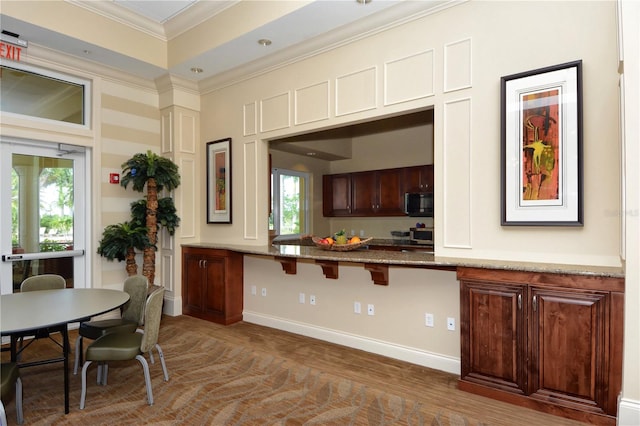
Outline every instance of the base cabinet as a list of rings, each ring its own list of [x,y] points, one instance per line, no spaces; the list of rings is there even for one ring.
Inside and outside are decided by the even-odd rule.
[[[457,268],[461,287],[461,376],[459,388],[524,406],[594,424],[614,424],[617,411],[617,397],[621,389],[623,302],[624,279],[619,278],[519,272],[470,268]]]
[[[234,323],[242,320],[243,300],[243,254],[231,251],[215,249],[183,247],[182,252],[183,256],[182,293],[183,302],[182,306],[183,314],[192,316],[226,325]]]

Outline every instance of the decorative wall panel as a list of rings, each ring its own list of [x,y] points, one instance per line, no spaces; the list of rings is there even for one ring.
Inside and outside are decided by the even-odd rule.
[[[184,112],[180,112],[178,121],[179,129],[178,128],[179,134],[179,151],[181,152],[195,154],[195,147],[197,131],[196,126],[197,120],[195,116]]]
[[[336,92],[336,116],[346,115],[376,108],[377,101],[376,92],[376,66],[349,74],[336,78],[335,90]]]
[[[173,115],[171,111],[167,113],[161,115],[161,153],[167,153],[172,152],[173,148],[173,131],[172,133],[173,125]]]
[[[250,103],[244,105],[243,110],[244,129],[243,136],[249,136],[257,134],[257,104],[254,100],[254,102]]]
[[[444,133],[443,137],[444,157],[444,215],[444,231],[443,246],[451,248],[471,248],[471,178],[472,174],[471,165],[472,152],[471,135],[471,98],[465,98],[444,103]],[[448,165],[455,165],[455,167],[445,167]]]
[[[314,122],[327,119],[329,118],[329,99],[330,95],[329,88],[329,81],[319,83],[295,90],[294,99],[294,105],[295,117],[294,122],[296,125]]]
[[[446,44],[444,48],[444,91],[448,92],[468,88],[472,86],[472,46],[471,39],[470,38]]]
[[[261,169],[258,164],[257,146],[257,141],[244,142],[244,153],[243,157],[244,161],[243,168],[245,172],[243,193],[244,201],[244,206],[258,206],[258,193],[263,193],[266,189],[266,183],[264,178],[261,174]],[[243,208],[244,216],[244,239],[257,239],[258,224],[256,211],[260,209],[252,208]],[[258,189],[260,183],[264,184],[263,188]],[[264,179],[259,179],[260,175]],[[265,216],[264,220],[268,219]]]
[[[173,260],[174,256],[171,254],[164,254],[162,257],[162,282],[159,284],[165,286],[166,290],[172,292],[174,291],[175,286],[173,270]]]
[[[262,132],[266,132],[290,127],[290,93],[286,92],[261,101],[260,106],[261,124],[260,128]]]
[[[176,190],[180,192],[180,197],[177,198],[181,204],[178,208],[181,217],[180,226],[181,238],[191,238],[195,237],[196,211],[196,206],[197,188],[200,188],[196,181],[195,174],[195,165],[193,159],[180,159],[179,169],[181,177],[181,186]],[[188,188],[191,190],[181,190],[181,188]]]
[[[434,95],[434,50],[431,49],[424,52],[391,61],[385,63],[384,88],[384,106],[409,101]]]

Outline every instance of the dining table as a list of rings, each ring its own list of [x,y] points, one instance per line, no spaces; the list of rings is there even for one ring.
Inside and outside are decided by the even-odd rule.
[[[11,358],[21,368],[57,362],[62,362],[64,371],[64,386],[65,414],[69,413],[69,368],[68,363],[70,348],[68,336],[68,324],[85,321],[94,316],[111,311],[124,305],[129,299],[129,294],[119,290],[91,288],[65,288],[67,289],[46,290],[14,293],[0,295],[0,336],[11,336]],[[17,337],[27,335],[36,335],[43,330],[62,333],[62,356],[55,358],[22,363],[17,359]]]

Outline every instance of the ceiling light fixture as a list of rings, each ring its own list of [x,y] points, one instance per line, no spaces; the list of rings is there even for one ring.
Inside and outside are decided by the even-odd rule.
[[[307,152],[306,155],[309,156],[315,156],[317,155],[316,152]]]
[[[373,0],[355,0],[359,3],[364,5],[368,4]]]
[[[260,44],[262,46],[268,46],[272,44],[272,41],[268,39],[260,39],[259,41],[258,39],[258,44]]]
[[[192,73],[198,74],[203,72],[203,69],[198,67],[194,67],[190,68],[190,70]]]

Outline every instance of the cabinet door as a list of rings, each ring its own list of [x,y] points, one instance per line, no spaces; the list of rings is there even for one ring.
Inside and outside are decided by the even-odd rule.
[[[378,207],[378,201],[376,191],[377,187],[376,182],[376,172],[359,172],[352,174],[352,206],[351,211],[353,215],[364,216],[369,216],[374,214]]]
[[[376,213],[380,215],[390,216],[395,215],[405,215],[404,210],[404,197],[403,174],[403,169],[390,169],[386,170],[381,170],[377,172],[377,189],[378,199]]]
[[[433,192],[434,188],[434,174],[433,165],[425,165],[423,166],[407,167],[404,172],[405,190],[407,192]]]
[[[526,287],[519,285],[512,285],[461,281],[461,358],[462,364],[461,379],[469,382],[473,382],[519,394],[524,394],[526,390],[526,307],[524,301]]]
[[[226,268],[226,258],[222,257],[206,257],[203,262],[204,277],[203,294],[203,312],[207,315],[219,315],[224,316],[225,312],[225,295],[226,278],[225,274]]]
[[[532,310],[530,322],[531,334],[530,350],[531,356],[530,387],[531,397],[575,408],[601,412],[600,408],[605,406],[608,384],[607,378],[609,345],[607,334],[610,327],[608,308],[608,293],[591,292],[572,290],[571,292],[559,290],[531,287]]]
[[[351,214],[351,174],[338,174],[336,175],[323,175],[323,216],[347,216]]]
[[[183,257],[183,278],[182,283],[183,287],[182,291],[183,297],[183,314],[199,314],[202,310],[202,257],[198,255],[190,254],[185,253]]]

